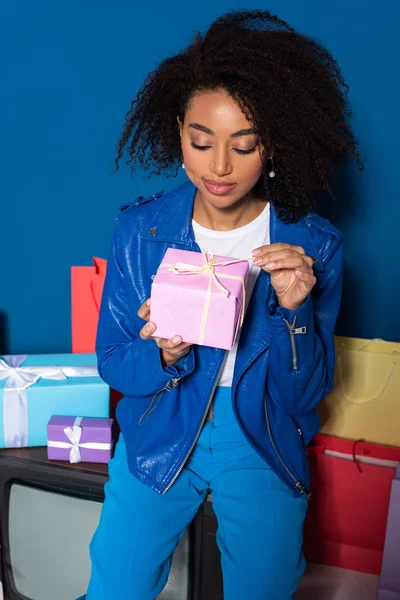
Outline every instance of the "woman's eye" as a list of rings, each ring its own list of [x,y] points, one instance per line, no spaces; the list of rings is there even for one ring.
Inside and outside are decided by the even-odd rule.
[[[191,146],[196,149],[201,150],[206,150],[212,146],[202,146],[198,145],[193,142],[191,142]]]
[[[256,149],[256,146],[252,147],[254,148],[244,150],[242,149],[233,149],[239,154],[249,154],[253,153]]]
[[[241,149],[233,148],[233,150],[237,153],[243,155],[251,154],[252,153],[256,150],[257,146],[252,147],[254,148],[243,150],[245,149]],[[192,140],[191,145],[192,147],[201,151],[204,151],[210,148],[211,148],[211,146],[205,145],[198,145],[194,142]]]

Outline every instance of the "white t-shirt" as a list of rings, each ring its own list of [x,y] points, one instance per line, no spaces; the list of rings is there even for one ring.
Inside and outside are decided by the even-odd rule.
[[[235,258],[243,258],[251,256],[253,250],[259,247],[270,243],[270,233],[269,229],[270,215],[270,207],[268,202],[261,214],[247,225],[228,231],[219,231],[206,228],[192,220],[192,224],[196,241],[202,251],[210,250],[216,255]],[[239,331],[235,344],[228,354],[227,358],[219,383],[220,386],[230,387],[232,383],[234,367],[240,334]],[[254,265],[252,261],[248,261],[250,267],[246,289],[246,310],[258,276],[260,268]]]

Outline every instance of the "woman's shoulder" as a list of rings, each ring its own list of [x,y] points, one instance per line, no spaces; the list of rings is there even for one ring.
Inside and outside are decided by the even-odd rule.
[[[128,214],[132,214],[130,209],[136,209],[150,202],[161,199],[165,195],[163,190],[161,190],[149,196],[139,196],[130,202],[126,202],[119,207],[119,214],[124,213],[128,210]]]
[[[327,263],[334,253],[340,248],[343,239],[343,235],[340,230],[333,225],[330,220],[323,217],[314,212],[310,212],[301,219],[302,223],[306,227],[316,246],[318,247],[323,263]]]
[[[148,196],[139,196],[129,202],[126,202],[120,205],[117,218],[119,229],[127,229],[132,232],[138,232],[159,209],[160,205],[166,196],[162,189]]]
[[[119,222],[119,229],[127,230],[132,233],[140,233],[144,228],[148,228],[155,218],[161,218],[160,215],[169,219],[176,219],[177,214],[182,213],[182,207],[189,206],[188,202],[193,194],[195,189],[191,182],[186,182],[183,184],[179,185],[168,191],[161,190],[147,196],[139,196],[132,200],[121,205],[117,219]]]

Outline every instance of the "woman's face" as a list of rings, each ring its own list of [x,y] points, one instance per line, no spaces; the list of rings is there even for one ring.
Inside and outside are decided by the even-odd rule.
[[[178,118],[181,136],[182,152],[187,176],[197,188],[202,199],[216,208],[228,208],[249,194],[262,173],[261,146],[257,145],[255,132],[238,105],[227,92],[221,91],[199,93],[192,98],[186,112],[183,125]]]

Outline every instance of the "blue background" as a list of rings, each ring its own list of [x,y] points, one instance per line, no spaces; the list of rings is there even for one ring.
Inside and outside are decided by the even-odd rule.
[[[32,2],[24,1],[4,4],[0,11],[0,51],[5,63],[1,70],[1,161],[0,310],[1,318],[0,353],[70,352],[70,265],[90,265],[93,255],[106,257],[118,206],[138,196],[171,189],[186,179],[182,171],[178,178],[147,178],[139,173],[133,178],[125,165],[118,173],[112,173],[116,146],[126,112],[145,75],[165,57],[187,45],[196,30],[204,30],[215,17],[234,8],[243,8],[243,2],[226,1],[198,3],[113,1]],[[337,334],[400,340],[399,296],[400,280],[397,259],[400,253],[398,174],[399,147],[398,36],[400,5],[396,0],[381,0],[378,10],[363,1],[324,3],[316,0],[280,2],[276,0],[245,6],[270,10],[302,32],[317,38],[334,54],[350,87],[350,100],[354,109],[353,128],[367,157],[363,173],[354,161],[344,169],[347,192],[340,209],[330,213],[333,222],[344,232],[346,269],[343,307]]]

